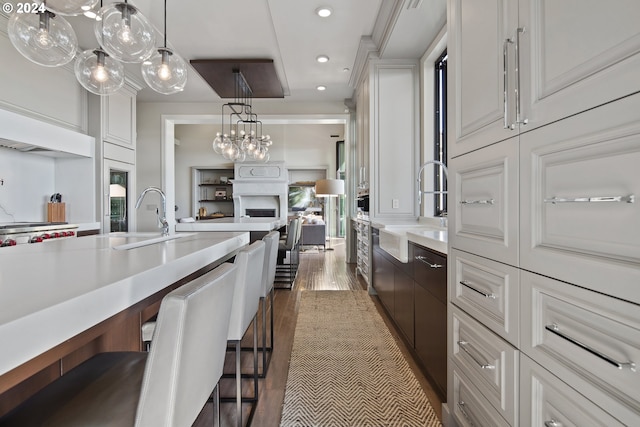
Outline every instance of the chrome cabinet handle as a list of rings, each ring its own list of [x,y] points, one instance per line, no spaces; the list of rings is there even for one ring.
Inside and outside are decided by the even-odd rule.
[[[561,203],[569,203],[592,202],[615,202],[619,203],[623,202],[630,203],[635,203],[635,196],[633,194],[625,196],[608,196],[588,197],[566,198],[555,197],[543,199],[545,203],[550,203],[554,204]]]
[[[516,76],[515,100],[516,106],[516,123],[525,125],[528,123],[528,119],[523,119],[521,116],[521,106],[520,91],[521,87],[520,80],[520,52],[519,54],[520,46],[520,35],[525,32],[525,27],[521,27],[516,29],[515,57],[516,56],[515,70]]]
[[[474,424],[471,419],[471,418],[467,413],[465,409],[466,404],[465,403],[464,401],[460,400],[457,405],[460,411],[467,421],[469,421],[470,425],[473,426],[474,426]]]
[[[553,419],[549,420],[544,422],[545,427],[562,427],[562,423],[559,422]]]
[[[475,287],[469,282],[465,280],[458,282],[462,285],[476,292],[486,298],[492,299],[496,299],[496,295],[492,293],[487,293]]]
[[[415,256],[415,259],[422,262],[426,264],[431,268],[435,268],[434,269],[443,267],[443,265],[437,264],[432,264],[428,261],[426,257],[422,256]]]
[[[562,338],[596,356],[619,369],[629,368],[628,369],[633,372],[636,372],[636,364],[633,362],[621,362],[617,361],[611,357],[585,344],[563,332],[560,331],[560,326],[554,323],[553,324],[545,326],[545,329]]]
[[[508,45],[514,41],[510,38],[506,38],[503,43],[503,125],[504,129],[515,130],[515,124],[509,124],[508,115],[509,108],[508,103],[508,72],[507,68],[508,60]]]
[[[465,205],[466,204],[475,204],[488,205],[492,205],[496,202],[495,201],[494,199],[489,199],[487,200],[462,200],[458,203]]]
[[[490,370],[495,369],[495,366],[487,363],[484,363],[479,360],[473,355],[467,347],[471,343],[461,340],[457,341],[457,342],[461,349],[470,356],[475,363],[482,369],[485,369]]]

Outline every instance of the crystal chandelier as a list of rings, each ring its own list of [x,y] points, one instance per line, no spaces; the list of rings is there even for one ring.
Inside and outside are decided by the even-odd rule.
[[[236,162],[242,162],[248,159],[267,162],[270,157],[268,150],[272,143],[270,136],[262,134],[262,123],[252,111],[252,90],[239,70],[234,70],[235,94],[234,102],[223,104],[222,109],[222,130],[217,133],[212,145],[215,152],[227,159]],[[224,121],[228,114],[228,121]]]

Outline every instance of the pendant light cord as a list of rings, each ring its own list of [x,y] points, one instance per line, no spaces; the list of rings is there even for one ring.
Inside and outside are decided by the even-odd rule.
[[[164,48],[168,47],[167,46],[167,0],[164,0]]]

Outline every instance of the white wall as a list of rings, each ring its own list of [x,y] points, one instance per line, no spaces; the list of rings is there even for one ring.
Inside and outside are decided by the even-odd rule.
[[[272,161],[281,160],[286,162],[287,166],[330,166],[335,169],[335,142],[344,138],[344,125],[314,124],[293,124],[297,117],[316,117],[329,116],[344,115],[345,106],[341,103],[313,104],[286,104],[281,100],[254,100],[253,109],[265,123],[263,128],[264,132],[270,134],[275,143],[270,150]],[[189,115],[207,115],[214,121],[220,118],[221,104],[208,103],[137,103],[137,149],[136,154],[137,176],[137,187],[141,190],[149,186],[162,186],[162,116]],[[177,137],[181,142],[180,148],[175,150],[176,156],[184,156],[176,166],[176,173],[184,174],[182,178],[176,177],[176,185],[184,186],[184,182],[191,182],[187,167],[199,166],[217,165],[217,156],[210,147],[218,125],[176,125],[179,129]],[[146,211],[137,211],[138,230],[155,230],[155,213]],[[185,193],[181,190],[176,192],[176,205],[180,208],[175,217],[187,216],[190,203],[190,192]],[[191,155],[186,147],[198,143],[198,147]],[[194,129],[185,131],[181,126],[188,127],[194,126]],[[331,138],[331,134],[340,134],[339,138]],[[312,126],[324,126],[315,129]]]
[[[29,155],[17,152],[16,150],[0,147],[0,178],[5,182],[0,187],[0,222],[27,221],[39,222],[45,220],[47,211],[46,205],[51,195],[56,191],[54,179],[55,159],[33,154]]]
[[[330,124],[265,124],[263,128],[264,133],[270,135],[274,143],[270,149],[270,161],[284,161],[288,168],[303,169],[327,168],[331,171],[335,170],[335,149],[336,141],[341,140],[344,134],[344,125]],[[180,141],[180,145],[175,146],[175,184],[176,204],[179,208],[175,217],[194,216],[190,209],[193,204],[191,197],[191,166],[233,169],[233,163],[212,151],[212,141],[215,135],[220,130],[218,125],[175,125],[175,136]]]

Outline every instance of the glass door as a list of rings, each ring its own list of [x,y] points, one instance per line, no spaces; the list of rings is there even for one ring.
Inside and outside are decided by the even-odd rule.
[[[126,232],[135,230],[135,215],[134,206],[135,200],[134,165],[111,160],[105,160],[104,194],[103,219],[103,228],[104,232]]]

